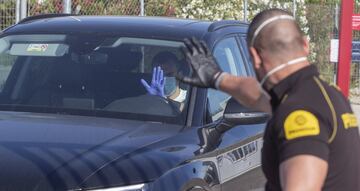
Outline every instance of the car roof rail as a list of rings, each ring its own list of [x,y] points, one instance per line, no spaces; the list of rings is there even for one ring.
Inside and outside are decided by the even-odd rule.
[[[21,24],[29,21],[42,19],[49,18],[61,17],[72,16],[78,16],[75,14],[68,14],[63,13],[59,14],[42,14],[28,17],[21,20],[18,24]]]
[[[242,21],[234,20],[223,20],[219,21],[216,21],[209,26],[208,31],[209,32],[213,32],[217,30],[225,27],[234,26],[246,26],[249,24],[247,23]]]

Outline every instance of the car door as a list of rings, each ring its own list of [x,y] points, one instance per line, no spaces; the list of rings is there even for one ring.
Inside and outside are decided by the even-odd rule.
[[[219,170],[220,181],[222,185],[222,190],[248,190],[260,188],[263,188],[265,179],[264,178],[260,167],[261,161],[262,135],[265,125],[266,124],[253,124],[251,125],[245,125],[237,126],[224,133],[220,144],[218,147],[217,162]],[[239,40],[237,36],[227,36],[216,43],[213,49],[213,55],[222,69],[226,72],[239,76],[247,76],[251,75],[249,66],[244,58],[244,53],[241,46],[239,46]],[[208,105],[207,103],[208,122],[215,122],[221,120],[228,100],[230,99],[230,95],[210,88],[207,93]]]

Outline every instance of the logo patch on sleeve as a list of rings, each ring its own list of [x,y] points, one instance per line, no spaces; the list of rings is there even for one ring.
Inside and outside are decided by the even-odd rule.
[[[320,129],[318,120],[315,116],[315,115],[307,111],[303,110],[297,110],[290,113],[285,120],[284,124],[285,136],[286,140],[290,140],[301,137],[318,135],[320,133]]]
[[[351,128],[356,128],[358,125],[357,121],[357,117],[352,113],[344,113],[346,114],[342,114],[341,117],[343,121],[344,125],[345,130],[346,129]]]

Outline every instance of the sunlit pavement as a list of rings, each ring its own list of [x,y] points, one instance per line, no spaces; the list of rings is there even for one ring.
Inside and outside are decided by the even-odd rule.
[[[360,105],[356,104],[352,104],[352,108],[357,117],[359,122],[360,122]],[[359,130],[360,132],[360,129]]]

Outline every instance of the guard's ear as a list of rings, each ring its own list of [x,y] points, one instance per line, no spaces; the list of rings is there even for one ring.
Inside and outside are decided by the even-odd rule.
[[[250,47],[249,49],[251,57],[252,57],[253,63],[255,69],[259,69],[259,66],[260,68],[262,62],[260,56],[258,52],[254,47]]]
[[[310,50],[310,44],[308,39],[305,35],[303,38],[303,48],[307,56],[308,54],[309,56]]]

